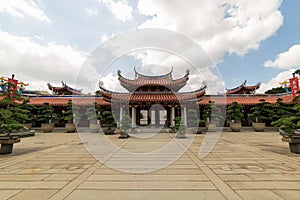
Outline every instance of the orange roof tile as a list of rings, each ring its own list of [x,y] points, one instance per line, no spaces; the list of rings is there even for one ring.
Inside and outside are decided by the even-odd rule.
[[[189,74],[189,73],[188,69],[186,75],[181,78],[173,80],[172,75],[172,71],[167,74],[159,76],[149,76],[143,75],[135,71],[136,75],[135,74],[135,79],[131,80],[126,78],[122,76],[120,71],[118,71],[119,80],[121,85],[129,91],[133,91],[142,86],[146,86],[150,87],[155,86],[164,86],[175,92],[179,91],[183,86],[185,86],[189,78],[188,76]]]
[[[272,95],[228,95],[226,96],[204,96],[202,101],[199,102],[199,105],[208,105],[211,100],[215,101],[216,104],[223,105],[228,105],[234,102],[238,102],[239,104],[246,105],[254,105],[260,102],[259,101],[259,100],[264,99],[265,101],[273,104],[276,103],[277,99],[279,98],[283,99],[283,102],[288,103],[292,102],[293,96],[291,95],[282,96]]]
[[[110,103],[106,101],[101,97],[77,97],[72,99],[72,97],[60,97],[52,96],[48,96],[46,97],[34,97],[30,98],[30,100],[29,104],[35,105],[36,106],[40,106],[44,104],[44,103],[48,103],[53,106],[62,106],[67,104],[69,100],[73,100],[73,103],[76,105],[84,106],[92,104],[93,102],[97,102],[99,105],[106,106],[110,106]]]

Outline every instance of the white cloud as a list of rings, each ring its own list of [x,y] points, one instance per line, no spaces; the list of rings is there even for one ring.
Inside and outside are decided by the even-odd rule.
[[[84,10],[86,11],[86,13],[90,15],[96,15],[94,16],[98,15],[98,11],[97,8],[88,8]]]
[[[291,78],[293,73],[294,73],[295,69],[290,69],[290,70],[279,73],[279,74],[271,79],[266,83],[262,83],[260,87],[257,91],[257,93],[264,93],[264,92],[273,88],[280,87],[280,82],[282,82]]]
[[[49,23],[51,23],[51,21],[41,9],[36,5],[34,1],[30,0],[12,0],[4,1],[6,0],[1,0],[0,3],[0,12],[7,13],[15,17],[23,18],[26,17],[32,17],[38,20],[43,21]]]
[[[295,45],[291,47],[290,48],[288,51],[281,53],[278,55],[277,55],[275,60],[273,61],[269,60],[264,63],[264,66],[267,67],[273,67],[283,69],[288,69],[294,67],[299,67],[300,65],[300,45]]]
[[[42,45],[27,37],[12,35],[6,32],[0,30],[0,57],[1,75],[9,76],[13,73],[16,73],[16,78],[25,82],[32,83],[27,89],[40,89],[45,90],[47,82],[51,82],[55,85],[61,85],[61,81],[65,81],[70,85],[74,84],[78,72],[86,58],[86,53],[77,51],[69,45],[56,44],[52,42],[45,45]],[[80,86],[84,87],[84,83]]]
[[[131,6],[130,6],[126,0],[121,0],[117,1],[111,0],[99,0],[99,2],[104,4],[114,16],[117,19],[123,22],[126,22],[132,20],[133,17],[132,12],[133,10]]]
[[[283,17],[279,10],[282,0],[260,0],[262,1],[251,0],[247,1],[243,0],[209,0],[192,0],[188,1],[174,0],[172,2],[159,0],[139,0],[137,6],[139,13],[151,17],[138,28],[158,28],[172,30],[183,34],[191,38],[198,43],[215,63],[221,62],[225,53],[234,53],[240,56],[246,55],[249,51],[258,49],[262,41],[275,34],[276,32],[283,23]],[[168,55],[159,56],[154,54],[149,53],[148,55],[140,56],[142,63],[156,62],[166,66],[179,65],[179,71],[183,72],[189,66],[176,61]],[[218,90],[222,90],[223,84],[223,80],[218,80],[217,75],[208,69],[205,71],[203,80],[207,80],[215,90],[213,93]],[[192,85],[199,85],[199,80],[191,78],[190,81]],[[161,41],[167,43],[175,43],[179,46],[181,45],[180,41]],[[209,61],[206,65],[202,66],[201,70],[207,67],[213,67]],[[182,51],[188,51],[186,47],[181,47]]]
[[[162,28],[180,32],[196,40],[205,50],[211,58],[217,62],[221,61],[225,52],[234,53],[239,55],[243,55],[250,51],[258,48],[261,42],[275,33],[283,23],[283,18],[279,10],[278,10],[282,0],[263,0],[259,1],[253,0],[246,1],[242,0],[213,0],[209,1],[203,0],[193,0],[189,1],[175,0],[170,3],[169,1],[155,0],[139,0],[138,5],[138,11],[142,14],[152,17],[140,26],[142,28]]]

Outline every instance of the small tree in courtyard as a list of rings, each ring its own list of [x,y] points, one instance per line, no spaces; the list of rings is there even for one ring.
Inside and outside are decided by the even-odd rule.
[[[206,120],[211,123],[216,123],[216,124],[220,122],[223,118],[224,119],[223,113],[222,113],[220,108],[217,107],[214,101],[209,101],[209,105],[205,106],[204,110],[204,114],[203,115],[204,119],[208,119]]]
[[[234,102],[229,106],[228,106],[226,114],[227,119],[232,120],[234,122],[240,122],[243,118],[244,117],[243,110],[243,106],[240,104],[236,102]]]
[[[275,113],[274,112],[274,108],[272,104],[268,102],[267,102],[263,99],[262,99],[258,102],[260,103],[255,104],[251,109],[252,114],[248,114],[250,115],[248,116],[256,122],[261,122],[265,123],[270,122],[272,117],[273,117]]]
[[[28,112],[20,107],[20,104],[25,103],[26,99],[21,96],[18,92],[15,84],[11,82],[8,82],[2,85],[7,88],[6,90],[2,95],[1,94],[2,98],[0,101],[0,128],[1,128],[0,132],[10,133],[14,131],[18,131],[23,128],[23,125],[20,123],[28,118]]]

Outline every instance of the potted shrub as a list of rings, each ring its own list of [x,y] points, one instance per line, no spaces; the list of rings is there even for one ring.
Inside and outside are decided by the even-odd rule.
[[[292,107],[295,105],[288,103],[284,103],[281,98],[278,98],[276,104],[273,106],[274,110],[274,114],[271,118],[273,123],[282,118],[284,118],[289,117],[295,115],[297,111]]]
[[[264,131],[266,122],[271,121],[272,116],[274,116],[274,112],[272,104],[271,104],[267,102],[263,99],[262,99],[250,109],[252,113],[248,115],[254,121],[252,124],[253,129],[256,131],[260,132]]]
[[[79,111],[79,107],[73,104],[71,100],[69,100],[67,104],[67,105],[64,106],[66,110],[62,110],[63,119],[67,121],[67,123],[65,125],[65,129],[67,133],[72,133],[76,131],[76,126],[77,122],[80,118]]]
[[[35,110],[37,109],[34,105],[28,104],[28,101],[24,102],[20,105],[20,107],[21,109],[25,111],[24,113],[26,112],[27,117],[25,117],[22,119],[22,123],[25,128],[29,130],[31,130],[32,126],[32,120],[33,120],[35,116],[34,115]]]
[[[236,102],[234,102],[229,106],[228,107],[226,113],[227,119],[231,121],[230,123],[230,127],[233,132],[239,132],[241,129],[241,120],[243,119],[244,115],[242,109],[243,111],[243,106]]]
[[[57,114],[54,113],[54,110],[52,106],[51,106],[47,103],[45,103],[42,107],[38,108],[37,120],[43,122],[41,125],[41,128],[42,132],[47,133],[52,132],[52,131],[54,128],[54,123],[52,123],[53,121],[57,119]]]
[[[113,134],[117,127],[117,125],[114,119],[114,118],[113,114],[109,111],[104,111],[103,113],[102,111],[101,118],[101,127],[104,133],[107,134]]]
[[[97,122],[97,120],[101,120],[101,115],[98,114],[98,111],[99,107],[97,103],[96,102],[92,104],[94,105],[88,108],[87,109],[86,113],[85,113],[87,117],[87,119],[90,123],[90,129],[91,133],[95,133],[99,132],[100,128],[100,126]]]
[[[19,122],[29,117],[25,114],[28,113],[22,109],[21,109],[19,104],[23,102],[23,104],[26,100],[17,93],[16,85],[12,83],[9,82],[4,84],[7,89],[2,95],[1,94],[2,98],[0,101],[0,143],[1,145],[0,154],[8,154],[12,153],[14,143],[20,142],[20,140],[19,136],[15,135],[11,135],[12,132],[16,132],[20,131],[23,127],[23,125]]]
[[[175,123],[175,125],[171,127],[171,133],[178,133],[176,134],[176,138],[182,139],[180,138],[186,138],[185,134],[186,132],[186,126],[184,125],[184,121],[182,120],[180,116],[178,116],[174,119],[173,119]]]
[[[294,106],[294,110],[297,111],[295,114],[290,114],[292,115],[283,117],[272,123],[275,127],[279,128],[279,131],[282,136],[282,141],[290,143],[289,144],[290,152],[295,153],[300,153],[300,111],[299,113],[300,106],[299,102],[300,100],[300,96],[298,96],[294,98],[292,102],[297,104]]]
[[[290,152],[295,153],[300,153],[300,130],[299,132],[300,126],[300,118],[299,114],[296,116],[294,116],[282,118],[272,123],[272,125],[273,125],[279,128],[279,131],[282,136],[282,141],[290,143],[289,144]]]
[[[188,130],[192,133],[197,133],[198,131],[199,119],[199,115],[197,115],[197,111],[193,109],[188,109],[187,116],[187,126],[189,127]]]
[[[205,106],[204,111],[203,117],[207,120],[207,129],[209,126],[209,130],[214,131],[216,130],[216,125],[220,123],[220,121],[224,119],[224,117],[221,111],[221,109],[216,106],[214,101],[209,101],[209,105]]]
[[[128,115],[124,115],[122,118],[121,123],[120,121],[120,126],[121,130],[119,134],[120,134],[119,138],[122,139],[124,139],[129,137],[128,133],[126,131],[130,129],[131,129],[131,119]]]
[[[198,127],[197,134],[201,134],[202,133],[207,132],[206,121],[202,119],[199,119],[198,123]]]

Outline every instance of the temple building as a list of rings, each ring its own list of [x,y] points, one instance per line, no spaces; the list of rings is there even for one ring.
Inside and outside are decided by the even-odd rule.
[[[82,90],[77,90],[70,87],[65,83],[62,80],[62,86],[60,87],[54,87],[49,83],[47,84],[49,89],[50,90],[51,90],[53,95],[83,95]]]
[[[106,89],[103,84],[99,84],[100,90],[96,93],[99,95],[87,95],[82,93],[82,90],[75,89],[62,82],[62,86],[56,88],[50,84],[47,85],[53,94],[48,94],[32,91],[25,90],[20,85],[26,85],[22,82],[18,82],[21,93],[29,99],[29,103],[38,107],[43,106],[44,102],[54,107],[56,114],[61,115],[62,111],[69,100],[73,100],[76,105],[80,106],[82,113],[95,102],[100,106],[102,111],[106,110],[112,111],[115,116],[115,119],[119,124],[124,114],[129,115],[132,120],[132,127],[144,126],[148,125],[157,126],[170,126],[174,125],[173,119],[177,116],[182,116],[186,125],[187,119],[187,113],[189,108],[199,108],[200,119],[203,116],[204,108],[212,99],[218,105],[226,106],[231,105],[234,101],[244,106],[244,117],[243,126],[250,126],[251,120],[247,117],[253,106],[263,99],[267,102],[275,104],[279,97],[283,102],[290,103],[294,97],[291,93],[277,94],[256,94],[256,90],[260,87],[260,83],[251,86],[246,85],[246,81],[237,87],[227,90],[225,94],[215,95],[205,95],[206,83],[199,83],[199,87],[196,91],[184,92],[179,91],[187,84],[189,77],[189,71],[187,70],[185,75],[175,80],[172,75],[173,69],[168,73],[157,76],[150,76],[139,73],[135,70],[134,78],[130,79],[123,76],[120,71],[117,72],[120,85],[128,91],[126,92],[117,92]],[[6,78],[0,77],[0,93],[5,92],[5,87],[4,83],[10,80],[18,81],[12,78]],[[82,127],[87,127],[89,123],[84,115],[78,125]],[[55,125],[63,127],[65,124],[65,120],[61,119]],[[33,126],[39,126],[41,122],[35,122]],[[227,97],[224,102],[224,95]]]
[[[227,89],[226,93],[227,95],[230,94],[255,94],[256,90],[259,89],[261,83],[257,83],[257,84],[252,86],[248,86],[246,85],[247,81],[246,79],[242,84],[237,87],[236,87],[232,89]]]
[[[121,93],[108,90],[101,84],[99,84],[101,94],[104,100],[112,104],[114,108],[118,108],[120,121],[124,113],[128,109],[126,114],[130,114],[132,119],[132,127],[136,127],[136,125],[153,125],[158,126],[163,125],[167,126],[174,125],[174,118],[180,115],[183,117],[185,125],[187,121],[187,108],[190,106],[198,106],[198,102],[201,100],[205,93],[206,85],[203,85],[197,90],[189,92],[179,92],[186,84],[189,78],[189,70],[187,70],[185,75],[178,79],[173,79],[172,74],[173,68],[169,73],[157,76],[149,76],[138,73],[135,69],[135,79],[129,79],[122,76],[121,71],[118,71],[118,79],[120,83],[128,92],[124,93]]]

